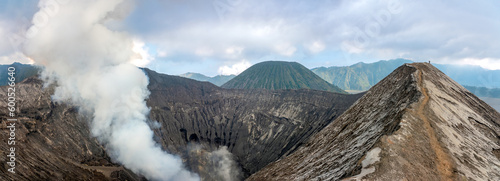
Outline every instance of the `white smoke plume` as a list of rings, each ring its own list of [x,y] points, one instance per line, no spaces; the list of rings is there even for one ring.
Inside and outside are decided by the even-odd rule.
[[[210,157],[210,159],[213,163],[216,170],[217,176],[221,179],[219,180],[228,181],[236,181],[241,180],[241,171],[233,157],[233,155],[228,151],[226,146],[224,146],[215,151],[209,153]]]
[[[198,176],[184,169],[182,162],[180,158],[162,151],[161,147],[153,141],[153,132],[146,122],[149,109],[146,105],[145,100],[150,93],[147,89],[148,81],[147,77],[141,70],[130,63],[134,56],[132,38],[125,33],[110,30],[106,24],[114,21],[128,11],[133,4],[127,1],[117,0],[87,0],[83,1],[53,0],[41,0],[39,3],[40,11],[34,15],[32,27],[28,30],[29,36],[24,45],[24,52],[37,63],[46,67],[45,78],[57,82],[57,86],[52,100],[71,103],[92,114],[91,129],[92,134],[105,144],[111,157],[136,173],[146,176],[149,180],[199,180]]]
[[[241,168],[235,159],[232,153],[227,150],[229,149],[225,146],[218,147],[217,149],[208,148],[206,144],[191,143],[187,145],[187,150],[189,154],[188,158],[187,158],[191,165],[194,166],[200,175],[204,180],[227,181],[238,181],[242,180],[243,176]]]

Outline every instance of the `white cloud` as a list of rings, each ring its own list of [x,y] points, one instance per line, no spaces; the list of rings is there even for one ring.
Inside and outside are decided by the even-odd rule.
[[[13,54],[12,49],[13,49],[11,43],[12,38],[11,35],[12,35],[9,29],[14,25],[8,23],[7,21],[2,21],[4,20],[0,19],[0,39],[3,41],[0,41],[0,56],[2,55],[9,54]]]
[[[252,64],[245,60],[243,60],[238,63],[234,64],[230,66],[227,66],[227,65],[219,67],[218,72],[222,75],[237,75],[245,70],[252,65]]]
[[[297,49],[296,47],[289,43],[281,43],[283,44],[278,44],[274,47],[277,53],[281,54],[282,55],[287,56],[289,57],[293,55]]]
[[[194,53],[199,56],[204,57],[213,55],[214,51],[213,49],[206,47],[199,47],[201,48],[197,48]]]
[[[280,55],[291,56],[297,49],[295,46],[295,41],[286,34],[292,33],[290,25],[283,23],[279,23],[273,26],[268,26],[266,22],[259,21],[255,22],[239,22],[203,23],[191,24],[147,37],[145,37],[146,41],[153,43],[163,50],[169,52],[169,56],[189,55],[197,57],[189,57],[198,60],[206,58],[217,59],[221,61],[232,61],[244,59],[254,60],[267,55]]]
[[[157,57],[167,57],[168,55],[167,51],[165,50],[157,50],[156,54],[157,52]]]
[[[324,50],[325,48],[325,44],[320,41],[314,41],[313,43],[309,44],[308,48],[310,52],[311,51],[313,53],[318,53]]]
[[[333,1],[329,0],[307,1],[292,0],[284,2],[263,0],[230,2],[222,1],[225,6],[214,8],[213,1],[185,0],[186,1],[167,0],[163,1],[137,1],[138,7],[127,20],[126,24],[116,26],[142,39],[148,44],[155,44],[157,58],[162,56],[162,60],[175,61],[185,67],[208,59],[218,61],[216,65],[226,62],[236,62],[243,59],[250,60],[254,63],[268,59],[289,59],[296,60],[303,64],[313,64],[318,65],[327,61],[344,62],[372,61],[399,57],[420,60],[431,59],[436,62],[442,63],[446,62],[457,63],[466,58],[479,59],[489,58],[491,64],[500,60],[500,34],[499,7],[494,0],[475,2],[461,0],[452,2],[423,0],[424,1],[394,0],[400,4],[395,12],[389,1]],[[339,57],[325,58],[325,54],[339,54]],[[0,56],[2,47],[4,43],[0,42]],[[11,29],[2,26],[6,32]],[[388,11],[391,17],[386,17]],[[188,9],[190,13],[183,11]]]
[[[265,37],[271,35],[271,34],[273,30],[270,26],[264,26],[260,27],[252,28],[250,33],[252,33],[250,34],[256,37]]]
[[[0,64],[11,64],[15,62],[17,62],[25,64],[33,64],[34,62],[32,59],[24,55],[23,53],[19,52],[15,52],[11,54],[6,56],[1,56],[0,59]]]
[[[148,49],[145,45],[145,43],[139,40],[134,40],[133,43],[133,47],[132,51],[136,54],[132,57],[131,63],[139,67],[144,67],[154,60],[154,58],[153,56],[149,54]]]
[[[228,56],[232,57],[239,56],[241,55],[244,49],[243,47],[236,46],[233,46],[226,48],[225,52]]]
[[[466,58],[459,61],[458,60],[458,64],[469,65],[477,65],[482,67],[483,68],[491,70],[500,70],[500,59],[484,58],[480,59],[476,58]]]

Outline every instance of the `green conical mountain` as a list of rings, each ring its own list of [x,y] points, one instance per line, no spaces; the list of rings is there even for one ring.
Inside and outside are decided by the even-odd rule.
[[[262,62],[254,65],[226,83],[222,85],[223,88],[244,89],[267,89],[271,90],[286,89],[311,89],[328,91],[342,93],[346,93],[346,92],[334,85],[327,82],[302,65],[296,62],[272,61],[265,62]]]

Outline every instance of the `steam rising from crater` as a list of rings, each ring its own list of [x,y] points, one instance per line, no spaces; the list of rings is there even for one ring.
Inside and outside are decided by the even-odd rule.
[[[151,180],[200,180],[197,176],[184,169],[180,158],[166,153],[153,140],[153,133],[146,122],[149,111],[144,100],[150,95],[147,89],[148,81],[147,77],[141,70],[130,63],[131,59],[138,56],[132,51],[133,41],[126,33],[114,31],[107,28],[106,24],[123,17],[131,8],[133,3],[120,0],[59,1],[51,0],[41,0],[39,4],[40,10],[33,18],[33,26],[28,32],[33,36],[26,40],[24,52],[38,64],[44,65],[46,69],[42,75],[47,81],[52,82],[56,81],[58,85],[53,96],[53,100],[68,102],[80,107],[83,111],[92,113],[91,129],[92,135],[98,138],[100,142],[106,145],[110,156],[136,173],[142,174]]]

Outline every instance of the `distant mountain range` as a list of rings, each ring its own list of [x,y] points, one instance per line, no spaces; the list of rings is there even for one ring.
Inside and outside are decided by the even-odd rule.
[[[395,59],[393,60],[383,60],[372,63],[362,63],[362,62],[349,66],[343,66],[321,67],[310,69],[316,74],[328,82],[339,87],[341,89],[355,92],[366,91],[385,77],[398,67],[406,63],[412,63],[413,61],[405,59]],[[478,66],[467,66],[443,64],[433,64],[436,67],[474,94],[487,102],[499,111],[500,109],[499,103],[500,97],[500,80],[496,77],[500,77],[500,70],[490,70],[484,69]],[[208,81],[217,85],[221,85],[233,77],[227,76],[222,76],[210,78],[201,74],[193,73],[182,74],[181,76],[190,78],[201,81]],[[218,82],[214,83],[216,79]]]
[[[494,88],[490,89],[483,87],[467,86],[465,85],[463,86],[471,92],[480,97],[487,97],[500,98],[500,88]]]
[[[338,66],[313,68],[312,71],[327,81],[340,87],[345,90],[355,90],[366,91],[385,77],[396,68],[406,63],[412,63],[412,60],[400,59],[395,59],[393,60],[384,60],[372,63],[359,63],[349,66]],[[500,88],[500,70],[490,70],[484,69],[478,66],[468,66],[444,64],[432,64],[461,85],[489,88]]]
[[[494,88],[490,89],[483,87],[467,86],[463,86],[469,91],[477,96],[487,103],[498,111],[500,111],[500,88]]]
[[[469,65],[463,65],[441,64],[432,64],[436,67],[457,82],[462,85],[479,87],[483,87],[491,89],[492,88],[500,88],[500,70],[491,70],[485,69],[479,66]]]
[[[384,60],[372,63],[359,63],[349,66],[343,66],[321,67],[310,69],[315,73],[328,82],[335,85],[344,90],[352,90],[365,91],[389,74],[396,68],[406,63],[411,63],[412,61],[404,59],[396,59],[392,60]],[[484,98],[500,98],[500,80],[496,77],[500,77],[500,71],[496,70],[487,70],[477,66],[461,66],[453,65],[433,64],[439,69],[470,91],[479,97]],[[19,82],[28,77],[36,75],[39,71],[38,67],[32,65],[17,63],[17,62],[10,65],[0,65],[0,75],[6,75],[8,67],[12,66],[16,68],[16,82]],[[202,74],[192,72],[179,75],[179,76],[200,81],[206,81],[218,86],[222,85],[237,76],[235,75],[218,75],[213,77],[209,77]],[[0,76],[0,86],[7,85],[7,76]]]
[[[400,59],[396,59],[392,60],[384,60],[372,63],[359,63],[349,66],[343,66],[321,67],[312,69],[312,71],[327,81],[340,87],[345,90],[365,91],[369,89],[388,75],[396,68],[406,63],[412,63],[412,60]],[[490,104],[496,109],[500,110],[499,102],[500,92],[500,70],[490,70],[484,69],[478,66],[470,66],[443,64],[433,64],[433,65],[474,94]]]
[[[15,68],[15,72],[14,76],[16,80],[14,81],[17,83],[29,77],[34,76],[38,74],[40,70],[38,67],[31,65],[27,64],[23,64],[16,62],[15,63],[8,65],[0,65],[0,86],[7,85],[8,83],[8,75],[7,77],[8,69],[9,67],[13,67]]]
[[[383,60],[372,63],[357,63],[350,66],[343,66],[321,67],[310,69],[316,74],[328,82],[344,90],[366,91],[385,77],[398,67],[406,63],[413,63],[413,61],[405,59],[396,59],[392,60]],[[484,69],[478,66],[467,66],[444,64],[432,64],[473,93],[481,97],[493,97],[500,98],[500,80],[496,77],[500,77],[500,70],[490,70]],[[197,73],[187,73],[178,76],[189,78],[200,81],[207,81],[219,86],[225,83],[235,77],[235,75],[226,76],[222,75],[210,77]]]
[[[221,86],[222,88],[237,89],[266,89],[270,90],[291,89],[310,89],[328,91],[340,93],[348,93],[338,87],[327,82],[302,65],[296,62],[272,61],[267,61],[265,62],[257,63]]]
[[[385,77],[398,67],[406,63],[411,63],[412,61],[404,59],[394,59],[396,60],[385,61],[381,61],[373,63],[368,64],[360,62],[350,66],[344,66],[342,67],[338,66],[313,68],[312,71],[322,78],[328,82],[338,86],[342,89],[347,90],[353,90],[366,91]]]
[[[222,85],[233,78],[237,76],[235,75],[218,75],[213,77],[209,77],[199,73],[195,73],[190,72],[183,74],[179,75],[179,76],[196,80],[201,81],[206,81],[218,86],[220,86]]]

